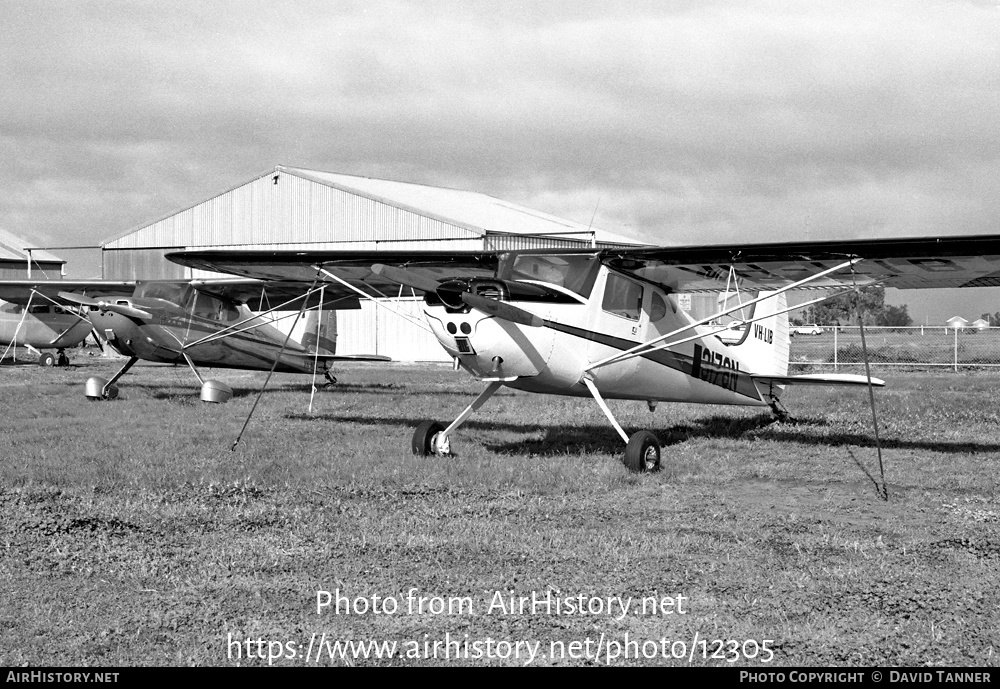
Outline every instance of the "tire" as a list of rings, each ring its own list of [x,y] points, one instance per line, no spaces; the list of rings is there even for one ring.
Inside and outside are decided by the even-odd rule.
[[[432,421],[424,421],[416,427],[412,439],[411,447],[414,455],[427,456],[434,454],[434,439],[437,434],[444,430],[444,426],[438,422]]]
[[[629,471],[639,473],[650,471],[658,471],[660,467],[660,447],[657,437],[649,431],[639,431],[630,437],[626,447],[623,462]]]
[[[38,365],[45,367],[52,367],[55,363],[55,357],[52,353],[46,352],[41,354],[38,361]]]

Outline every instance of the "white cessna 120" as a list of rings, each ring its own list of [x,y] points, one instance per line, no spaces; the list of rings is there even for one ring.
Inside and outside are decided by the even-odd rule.
[[[633,472],[658,469],[661,449],[655,434],[645,430],[627,435],[604,401],[609,398],[646,401],[652,410],[658,401],[768,406],[780,417],[786,414],[779,400],[786,386],[796,384],[881,386],[883,382],[865,375],[788,374],[789,330],[785,292],[795,289],[823,289],[822,295],[794,309],[876,283],[897,288],[1000,286],[1000,236],[961,237],[781,243],[736,246],[638,247],[580,250],[431,253],[392,251],[185,251],[167,255],[173,261],[195,268],[269,280],[320,282],[333,293],[385,297],[404,286],[424,295],[424,314],[435,336],[458,364],[487,385],[484,391],[448,425],[426,420],[416,428],[411,445],[416,454],[450,454],[452,434],[502,386],[538,393],[593,397],[625,443],[624,463]],[[733,281],[755,296],[724,304],[717,313],[697,321],[677,306],[677,293],[731,291]],[[736,320],[728,325],[712,325],[726,315]]]

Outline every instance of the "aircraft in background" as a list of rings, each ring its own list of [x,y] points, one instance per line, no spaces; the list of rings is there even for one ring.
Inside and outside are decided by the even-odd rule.
[[[635,247],[606,249],[452,253],[289,251],[190,251],[168,254],[169,259],[186,266],[268,280],[312,281],[320,274],[333,294],[361,293],[375,297],[401,285],[424,293],[426,319],[443,348],[463,367],[488,387],[447,426],[432,420],[417,425],[411,447],[417,454],[450,454],[452,434],[502,386],[538,393],[592,397],[625,443],[624,464],[634,472],[659,468],[660,448],[656,435],[644,429],[628,436],[604,401],[608,398],[645,401],[652,411],[660,401],[767,406],[780,418],[787,415],[780,398],[788,385],[881,386],[884,382],[861,375],[788,374],[789,329],[785,294],[792,289],[824,289],[824,296],[794,307],[799,308],[875,283],[902,289],[1000,285],[1000,236],[977,237],[785,243],[729,246]],[[677,305],[676,293],[728,291],[734,282],[746,297],[726,300],[717,313],[696,321]],[[729,317],[730,324],[708,325]]]
[[[6,347],[5,353],[19,346],[35,351],[38,355],[38,364],[44,366],[65,366],[70,363],[66,350],[78,346],[92,331],[92,326],[85,313],[75,306],[53,298],[31,288],[38,282],[24,280],[3,282],[0,288],[0,347]],[[134,283],[102,281],[75,282],[79,289],[96,296],[130,294]]]
[[[17,281],[0,283],[0,298],[25,299],[28,292],[57,304],[81,307],[92,328],[102,335],[110,346],[129,360],[109,379],[94,376],[86,382],[85,395],[91,399],[115,399],[118,395],[117,381],[139,360],[188,365],[202,386],[201,397],[203,401],[224,402],[232,397],[232,389],[222,382],[203,378],[197,366],[299,373],[322,373],[329,383],[335,382],[330,365],[340,360],[387,361],[388,357],[373,355],[336,355],[335,342],[325,331],[320,318],[303,340],[314,345],[311,349],[277,329],[268,315],[285,311],[284,319],[300,312],[318,312],[360,308],[357,295],[325,298],[322,286],[312,290],[300,283],[264,283],[258,280],[198,279],[114,283],[115,291],[108,287],[98,298],[95,282],[49,281]]]

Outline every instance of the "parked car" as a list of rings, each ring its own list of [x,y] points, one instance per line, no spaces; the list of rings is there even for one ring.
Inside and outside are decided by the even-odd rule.
[[[824,332],[824,328],[816,324],[804,324],[804,325],[793,327],[790,334],[818,335]]]

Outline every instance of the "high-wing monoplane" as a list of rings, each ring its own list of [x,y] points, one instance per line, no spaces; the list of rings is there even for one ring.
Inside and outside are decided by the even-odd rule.
[[[66,350],[79,345],[92,331],[92,326],[85,313],[74,305],[49,297],[33,288],[38,283],[26,280],[0,282],[0,347],[13,349],[19,346],[35,350],[38,354],[38,364],[44,366],[64,366],[70,364]],[[72,282],[82,292],[98,296],[131,294],[133,284],[107,281]],[[59,280],[51,284],[65,284]]]
[[[447,426],[435,421],[422,422],[415,430],[411,447],[418,454],[450,454],[452,434],[502,386],[539,393],[593,397],[625,443],[624,463],[633,471],[658,469],[661,449],[655,434],[644,430],[627,435],[605,402],[608,398],[645,401],[651,410],[661,401],[768,406],[780,417],[786,414],[780,399],[786,387],[793,384],[870,386],[884,383],[867,375],[788,374],[789,328],[786,294],[791,290],[822,289],[818,298],[794,306],[798,308],[877,283],[898,288],[1000,286],[1000,236],[685,247],[636,247],[599,250],[453,253],[292,251],[188,251],[167,255],[170,259],[187,266],[270,280],[326,280],[331,293],[378,296],[401,284],[424,294],[424,315],[438,340],[463,368],[488,385],[482,393]],[[678,306],[677,293],[724,292],[730,295],[716,313],[697,320]],[[733,284],[743,291],[732,300]]]
[[[387,356],[335,354],[335,340],[325,330],[321,318],[314,319],[315,325],[298,342],[272,324],[274,319],[360,307],[357,295],[327,297],[323,285],[312,289],[300,283],[265,283],[259,280],[217,279],[213,280],[171,280],[118,283],[51,281],[38,282],[18,281],[0,283],[0,298],[24,300],[27,293],[56,305],[73,305],[86,314],[87,328],[96,330],[114,350],[129,358],[110,380],[94,376],[86,382],[85,395],[91,399],[112,399],[118,397],[117,381],[139,360],[188,365],[202,386],[201,399],[212,402],[226,402],[232,395],[231,387],[217,380],[205,380],[197,367],[206,367],[322,374],[330,383],[335,382],[330,365],[340,360],[388,361]]]

